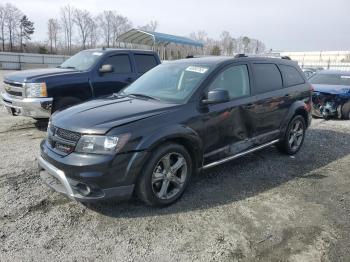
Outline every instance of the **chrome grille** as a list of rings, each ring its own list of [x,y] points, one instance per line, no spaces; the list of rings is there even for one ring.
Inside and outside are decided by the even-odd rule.
[[[65,129],[57,128],[56,133],[56,135],[64,139],[76,142],[80,139],[81,135],[79,133],[66,130]]]
[[[59,153],[68,154],[74,151],[75,147],[79,140],[81,136],[81,134],[79,133],[60,128],[50,125],[48,132],[47,142],[55,151],[59,151]]]
[[[14,96],[23,97],[23,84],[21,83],[14,82],[4,81],[4,88],[6,92],[10,95]]]

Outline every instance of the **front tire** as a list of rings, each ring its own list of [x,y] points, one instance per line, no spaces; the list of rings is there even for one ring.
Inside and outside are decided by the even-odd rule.
[[[147,204],[153,206],[166,206],[172,204],[180,198],[185,190],[188,184],[193,171],[192,165],[192,160],[187,150],[181,145],[172,143],[168,143],[158,147],[153,151],[151,156],[145,165],[136,186],[136,193],[139,199],[140,199]]]
[[[346,120],[349,120],[350,118],[350,101],[346,102],[342,107],[342,118]]]
[[[304,118],[300,115],[297,115],[291,120],[289,124],[286,132],[282,140],[277,144],[277,148],[283,153],[287,154],[288,155],[293,155],[297,153],[300,149],[303,144],[305,136],[306,126]]]

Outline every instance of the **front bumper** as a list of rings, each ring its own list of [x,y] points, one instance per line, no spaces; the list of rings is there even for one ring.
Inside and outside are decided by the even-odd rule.
[[[10,95],[5,92],[2,92],[1,97],[2,101],[7,111],[13,115],[19,115],[31,117],[36,118],[49,118],[51,113],[52,104],[53,98],[23,98],[17,97]]]
[[[128,199],[133,194],[135,182],[145,160],[146,151],[122,154],[115,156],[84,154],[72,153],[64,157],[53,152],[46,144],[44,140],[41,144],[41,155],[38,160],[39,174],[43,181],[54,190],[80,202],[95,202],[101,200],[113,198],[120,199]]]
[[[58,169],[46,161],[40,156],[38,161],[39,169],[39,173],[42,180],[51,188],[57,192],[65,195],[71,199],[76,200],[82,202],[93,202],[99,200],[113,198],[127,198],[132,195],[134,189],[134,185],[121,186],[105,189],[101,189],[97,195],[92,196],[86,195],[82,192],[88,193],[90,189],[87,189],[85,184],[68,178],[63,171]]]

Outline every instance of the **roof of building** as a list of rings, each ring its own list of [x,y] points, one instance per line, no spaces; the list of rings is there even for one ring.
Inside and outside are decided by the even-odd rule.
[[[131,29],[118,37],[116,41],[120,42],[138,44],[146,45],[161,44],[166,45],[172,43],[181,45],[185,45],[199,47],[203,47],[203,43],[186,37],[173,35],[157,32],[153,32],[137,29]]]

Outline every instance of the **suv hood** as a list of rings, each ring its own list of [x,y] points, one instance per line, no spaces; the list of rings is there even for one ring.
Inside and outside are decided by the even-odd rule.
[[[168,112],[175,109],[178,105],[163,103],[158,101],[127,97],[119,98],[111,98],[99,99],[89,101],[69,108],[61,112],[55,113],[51,118],[52,125],[68,130],[81,133],[92,134],[105,134],[112,128],[123,125]]]
[[[66,74],[70,74],[79,72],[79,71],[71,69],[55,68],[48,68],[44,69],[41,69],[25,70],[12,73],[5,76],[4,81],[13,82],[17,82],[21,83],[28,82],[32,82],[39,78],[43,78],[53,76]]]

